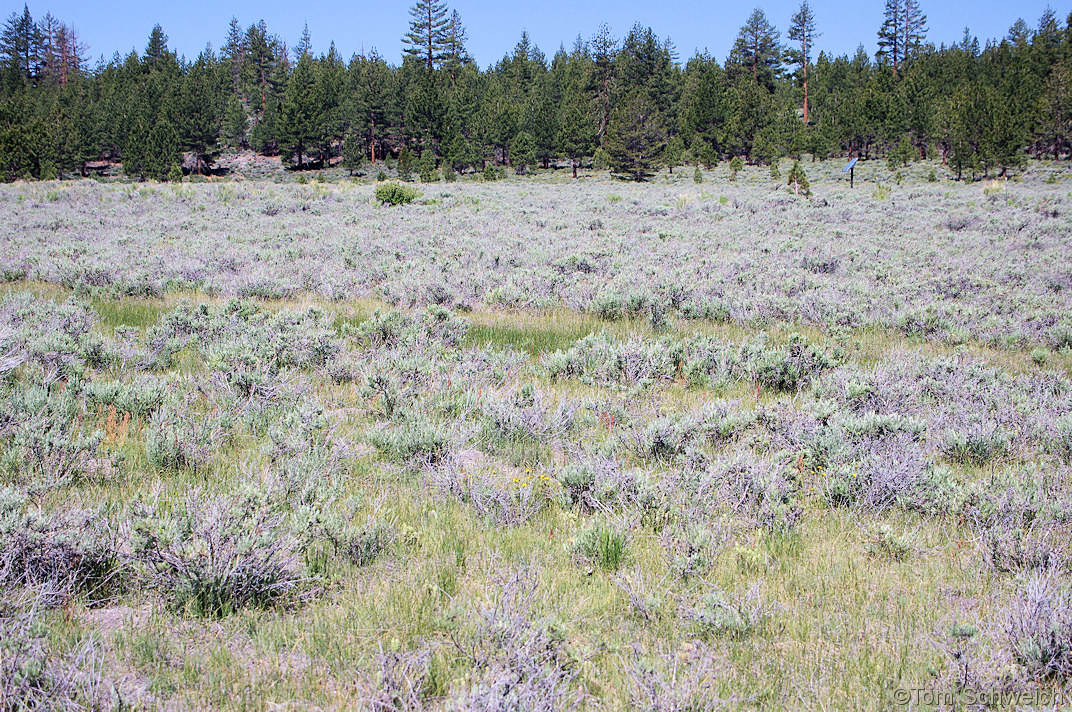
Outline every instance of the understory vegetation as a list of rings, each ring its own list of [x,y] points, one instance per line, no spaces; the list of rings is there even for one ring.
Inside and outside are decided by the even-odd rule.
[[[4,187],[0,265],[9,281],[0,302],[0,709],[515,709],[893,709],[910,688],[948,692],[964,703],[972,690],[1068,694],[1072,677],[1072,335],[1066,177],[1039,167],[996,190],[922,182],[890,187],[890,197],[813,182],[811,201],[747,167],[733,184],[700,193],[686,174],[632,192],[607,181],[569,190],[521,179],[429,189],[423,201],[388,207],[368,187],[229,184],[172,187],[53,183]]]

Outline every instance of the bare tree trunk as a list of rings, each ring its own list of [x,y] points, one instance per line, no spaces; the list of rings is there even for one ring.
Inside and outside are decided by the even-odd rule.
[[[370,146],[371,165],[376,165],[375,140],[375,119],[371,118]]]

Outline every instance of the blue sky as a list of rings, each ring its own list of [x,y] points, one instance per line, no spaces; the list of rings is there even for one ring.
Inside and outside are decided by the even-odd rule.
[[[48,12],[78,29],[93,58],[143,49],[151,27],[159,21],[170,38],[170,47],[192,59],[209,41],[216,49],[223,43],[230,18],[235,15],[244,27],[262,18],[293,47],[307,21],[316,53],[324,52],[333,39],[344,57],[374,47],[392,63],[400,62],[402,36],[408,29],[410,1],[331,0],[327,2],[300,2],[273,0],[189,0],[165,3],[118,0],[47,0],[28,4],[35,19]],[[510,52],[524,29],[550,58],[561,43],[568,48],[579,33],[589,38],[600,22],[607,22],[619,38],[636,22],[652,27],[659,36],[672,38],[682,60],[703,49],[723,61],[739,28],[754,7],[759,6],[783,34],[800,0],[767,0],[761,3],[702,2],[695,0],[618,0],[612,3],[581,0],[544,0],[539,3],[495,2],[491,0],[447,0],[451,7],[458,10],[470,35],[469,49],[483,68]],[[993,0],[920,0],[929,21],[929,40],[937,44],[958,42],[966,25],[982,40],[1004,37],[1010,25],[1021,15],[1033,28],[1048,3],[1044,0],[997,1]],[[821,36],[816,47],[834,54],[852,54],[861,42],[872,55],[875,50],[875,34],[882,20],[883,0],[811,0]],[[1050,2],[1062,25],[1072,6]],[[6,0],[0,4],[5,18],[23,5]]]

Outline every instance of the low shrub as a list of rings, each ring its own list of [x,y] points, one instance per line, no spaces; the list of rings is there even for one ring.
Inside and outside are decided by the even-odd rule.
[[[738,639],[742,639],[768,628],[775,609],[774,605],[764,603],[758,583],[743,595],[733,595],[715,586],[701,598],[700,603],[687,612],[700,635]]]
[[[286,525],[283,515],[260,493],[248,491],[234,496],[208,496],[199,492],[192,493],[169,514],[145,512],[135,521],[133,551],[148,585],[161,592],[175,610],[192,615],[220,617],[246,607],[266,607],[280,602],[295,592],[300,582],[297,573],[296,540]]]
[[[397,425],[370,433],[368,437],[369,443],[393,459],[400,461],[419,459],[435,462],[441,459],[448,452],[451,441],[451,432],[446,425],[431,419],[425,415],[417,413],[411,413]]]
[[[381,204],[395,206],[412,203],[421,197],[421,192],[414,187],[392,182],[388,182],[377,186],[375,190],[375,197]]]
[[[537,710],[544,711],[581,709],[586,695],[584,689],[574,683],[581,672],[575,652],[568,649],[562,626],[553,620],[536,618],[531,610],[536,588],[535,573],[523,570],[507,581],[496,582],[494,599],[466,614],[466,619],[472,621],[471,630],[458,643],[464,667],[472,672],[460,685],[453,685],[443,708],[447,710]]]
[[[975,424],[963,430],[951,430],[947,432],[941,445],[942,452],[950,460],[957,463],[980,466],[996,458],[1006,455],[1009,450],[1009,436],[995,424]]]
[[[1067,463],[1072,462],[1072,413],[1057,418],[1043,435],[1043,444],[1045,451],[1055,456]]]
[[[1062,681],[1072,678],[1072,593],[1064,581],[1050,573],[1032,575],[1015,594],[1005,610],[1003,624],[1006,645],[1014,660],[1032,678],[1052,678]]]
[[[48,626],[41,619],[39,608],[30,605],[29,610],[10,609],[0,610],[0,709],[5,712],[54,711],[58,712],[112,709],[108,682],[100,673],[102,653],[92,635],[65,651],[56,650],[57,641],[50,639]]]
[[[209,461],[213,452],[220,447],[228,433],[230,423],[225,417],[191,412],[188,408],[166,405],[152,414],[146,433],[145,453],[148,460],[154,466],[165,469],[197,469],[206,465]]]
[[[124,573],[119,554],[120,546],[119,536],[103,512],[79,510],[62,513],[46,514],[31,506],[25,494],[9,487],[0,489],[0,586],[30,586],[41,589],[45,594],[62,598],[76,593],[85,594],[90,601],[103,601],[120,590],[124,583]]]

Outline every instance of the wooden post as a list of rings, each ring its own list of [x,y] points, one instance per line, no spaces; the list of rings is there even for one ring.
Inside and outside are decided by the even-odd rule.
[[[850,188],[854,188],[854,165],[850,170]]]

